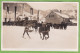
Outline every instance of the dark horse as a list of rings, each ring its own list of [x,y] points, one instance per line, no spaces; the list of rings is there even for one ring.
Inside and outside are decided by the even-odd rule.
[[[49,37],[49,33],[50,29],[48,28],[51,28],[47,25],[45,24],[41,24],[43,25],[39,27],[39,31],[40,37],[43,41],[44,40],[44,37],[46,41]],[[41,32],[43,35],[44,36],[41,36]],[[47,38],[46,36],[47,34]]]

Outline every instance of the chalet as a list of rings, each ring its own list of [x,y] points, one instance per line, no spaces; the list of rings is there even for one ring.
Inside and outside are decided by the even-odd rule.
[[[57,24],[61,24],[62,21],[69,22],[70,22],[69,17],[66,15],[62,14],[58,12],[51,11],[45,18],[45,22],[48,23]]]

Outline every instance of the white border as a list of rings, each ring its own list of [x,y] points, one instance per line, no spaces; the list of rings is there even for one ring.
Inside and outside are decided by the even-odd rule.
[[[60,49],[53,50],[53,49],[48,49],[48,48],[35,48],[35,49],[34,48],[30,48],[30,49],[29,48],[25,48],[26,49],[18,48],[18,49],[7,48],[5,49],[3,48],[3,44],[2,43],[4,42],[2,40],[3,40],[3,23],[2,23],[2,18],[3,18],[3,10],[2,10],[3,9],[3,3],[27,3],[27,1],[24,2],[24,1],[22,2],[22,1],[2,1],[1,5],[2,4],[2,6],[1,6],[2,8],[1,8],[1,49],[2,51],[78,51],[78,46],[79,46],[79,29],[78,28],[79,28],[79,2],[42,2],[42,3],[77,3],[77,30],[78,32],[77,32],[77,40],[78,40],[77,42],[77,49],[61,49],[61,50]],[[33,3],[38,3],[38,2],[33,2]],[[31,2],[30,2],[31,3]],[[40,3],[40,2],[39,2]],[[46,49],[46,50],[45,49]]]

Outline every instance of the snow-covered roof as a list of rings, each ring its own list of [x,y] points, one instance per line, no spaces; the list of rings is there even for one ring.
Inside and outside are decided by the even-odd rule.
[[[48,15],[53,12],[60,16],[64,18],[69,18],[69,16],[65,14],[62,14],[58,12],[56,12],[52,11],[47,14]]]
[[[64,18],[69,18],[69,16],[64,14],[62,14],[58,12],[53,12],[59,15]]]
[[[77,21],[75,20],[70,20],[74,23],[77,23]]]

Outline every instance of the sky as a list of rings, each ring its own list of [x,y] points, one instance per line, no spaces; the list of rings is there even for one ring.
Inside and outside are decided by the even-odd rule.
[[[55,9],[66,10],[70,9],[68,10],[73,10],[77,9],[77,4],[79,3],[75,2],[76,3],[72,2],[26,2],[35,9],[40,10],[48,10],[51,9],[49,10]]]

